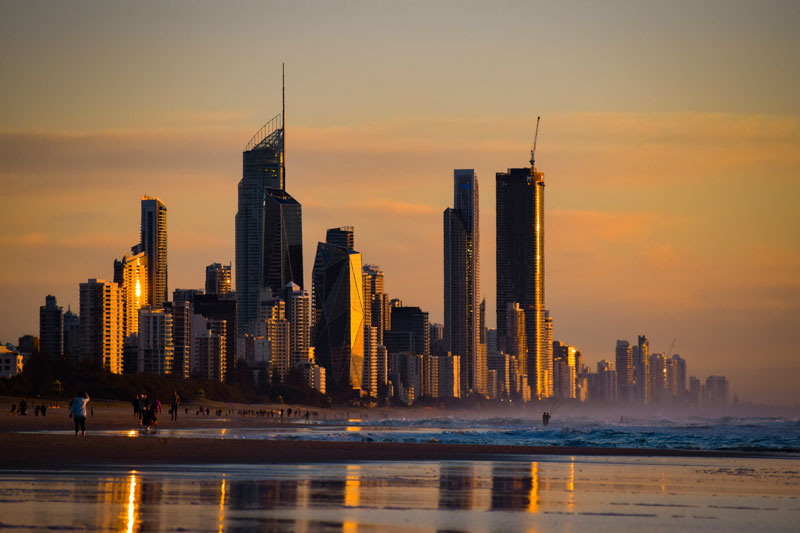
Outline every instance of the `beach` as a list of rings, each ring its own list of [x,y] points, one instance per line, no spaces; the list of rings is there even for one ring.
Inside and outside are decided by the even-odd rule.
[[[800,461],[797,454],[784,452],[470,444],[439,442],[384,442],[299,439],[284,439],[281,432],[313,427],[317,431],[358,429],[362,419],[335,419],[342,416],[362,416],[363,411],[319,410],[315,421],[237,415],[240,406],[209,405],[210,415],[198,414],[197,405],[181,410],[176,423],[163,413],[156,433],[146,434],[138,424],[129,405],[97,402],[84,437],[75,437],[65,407],[48,409],[47,416],[12,416],[5,409],[0,418],[0,526],[26,530],[62,528],[214,531],[259,529],[273,531],[420,531],[643,530],[788,531],[800,516]],[[368,417],[379,419],[408,413],[374,411]],[[250,437],[273,434],[271,439]]]

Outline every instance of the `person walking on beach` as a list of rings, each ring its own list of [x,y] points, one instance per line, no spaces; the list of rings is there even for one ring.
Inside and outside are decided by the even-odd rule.
[[[74,419],[75,433],[76,437],[80,428],[82,436],[85,436],[85,424],[87,412],[87,405],[90,400],[89,396],[85,391],[77,396],[71,403],[69,416]]]
[[[180,402],[180,398],[176,390],[174,390],[171,402],[170,411],[172,421],[177,421],[177,415]]]
[[[143,422],[146,427],[148,434],[152,426],[153,427],[156,426],[158,421],[158,417],[161,411],[161,403],[155,396],[151,402],[149,406],[146,410],[143,418]]]
[[[27,411],[28,405],[24,397],[20,402],[19,406],[18,407],[18,411],[19,415],[23,416],[27,416]]]

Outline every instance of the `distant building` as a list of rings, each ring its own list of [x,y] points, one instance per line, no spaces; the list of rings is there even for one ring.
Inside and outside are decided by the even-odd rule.
[[[74,366],[78,366],[80,361],[80,317],[72,312],[70,307],[63,316],[63,345],[64,357]]]
[[[384,331],[391,329],[391,312],[390,301],[384,289],[384,273],[377,265],[365,265],[362,267],[363,277],[364,303],[365,311],[365,324],[377,328],[378,340],[378,344],[382,344]]]
[[[326,368],[327,387],[334,390],[361,389],[362,383],[364,348],[364,314],[362,265],[361,254],[349,248],[326,242],[319,242],[317,248],[315,262],[312,273],[312,324],[312,343],[315,349],[316,362]]]
[[[297,284],[290,282],[284,289],[286,308],[286,317],[290,324],[290,364],[293,368],[302,362],[310,361],[309,350],[311,346],[311,298],[308,291],[301,289]]]
[[[440,398],[461,398],[460,393],[462,389],[460,382],[461,376],[461,358],[457,355],[445,355],[443,356],[438,356],[438,393]]]
[[[633,351],[628,340],[617,340],[616,349],[616,367],[617,371],[619,395],[621,400],[627,402],[632,401],[634,396],[634,382],[635,384],[633,357]]]
[[[705,390],[705,406],[714,409],[725,409],[729,404],[729,383],[726,377],[722,376],[710,376],[706,379]]]
[[[194,302],[194,298],[199,295],[203,295],[204,291],[201,289],[175,289],[173,292],[173,302],[177,303],[186,302],[191,304]]]
[[[54,359],[60,359],[63,355],[63,319],[62,308],[57,306],[56,297],[49,294],[46,298],[46,304],[40,307],[40,348],[41,352]]]
[[[643,404],[649,404],[652,400],[650,370],[649,340],[643,335],[638,335],[637,346],[634,346],[632,352],[633,357],[634,377],[635,384],[634,388],[636,401]]]
[[[173,315],[165,310],[146,307],[139,310],[139,318],[137,372],[162,375],[173,374],[174,355],[173,334]]]
[[[682,358],[679,354],[673,354],[672,359],[675,366],[675,382],[676,398],[680,400],[686,396],[687,392],[687,371],[686,360]]]
[[[618,391],[618,381],[617,372],[615,371],[612,363],[606,360],[601,360],[597,365],[597,381],[596,385],[598,398],[602,401],[610,403],[615,403],[619,400]]]
[[[286,317],[286,307],[283,299],[266,297],[259,307],[260,311],[256,335],[264,337],[269,342],[270,358],[270,365],[273,376],[273,382],[285,382],[291,367],[290,340],[290,324]],[[269,293],[269,289],[265,289],[265,293]]]
[[[18,350],[26,360],[32,355],[40,351],[40,340],[37,336],[26,334],[18,338]]]
[[[667,387],[667,361],[666,356],[662,353],[656,353],[649,357],[651,403],[661,403],[670,399],[669,391]]]
[[[351,226],[343,226],[341,227],[328,229],[326,233],[326,242],[329,244],[350,250],[354,250],[354,228]]]
[[[561,399],[572,399],[576,397],[575,382],[576,384],[576,355],[577,351],[574,347],[566,345],[559,341],[552,342],[553,350],[553,364],[554,386],[555,397]]]
[[[118,284],[100,279],[90,279],[85,283],[80,283],[80,337],[81,353],[80,362],[117,374],[122,373],[122,350],[123,346],[122,325],[122,299]]]
[[[430,355],[430,344],[429,313],[421,310],[419,307],[410,307],[398,306],[391,308],[391,322],[392,326],[391,331],[393,336],[399,332],[411,334],[410,341],[411,345],[405,350],[419,355]]]
[[[224,354],[225,352],[226,361],[224,367],[226,372],[230,373],[234,371],[237,357],[236,350],[236,334],[237,300],[231,297],[231,294],[225,295],[215,295],[195,294],[193,298],[192,310],[195,314],[199,314],[210,320],[214,320],[224,322],[225,326],[224,339],[226,344]]]
[[[172,315],[173,333],[173,357],[172,374],[182,378],[190,378],[191,349],[192,345],[191,328],[192,307],[190,301],[176,301],[166,303],[164,309]]]
[[[190,370],[193,377],[215,381],[224,382],[227,373],[226,362],[226,333],[228,329],[225,319],[208,319],[199,314],[193,314],[192,319],[192,345]]]
[[[465,394],[472,391],[482,394],[481,385],[485,380],[486,366],[480,364],[479,344],[480,340],[479,321],[480,283],[479,242],[479,204],[478,181],[475,171],[471,169],[456,169],[454,173],[454,207],[444,210],[444,344],[448,352],[461,356],[461,385]]]
[[[21,373],[23,369],[23,356],[18,352],[10,350],[7,347],[0,345],[0,378],[8,378],[13,377]]]
[[[378,328],[371,326],[364,326],[364,352],[362,376],[362,390],[368,395],[378,399]]]
[[[305,383],[310,387],[317,390],[322,394],[326,394],[326,369],[310,361],[300,362],[299,366],[303,372]]]
[[[231,265],[223,265],[219,263],[213,263],[206,267],[205,292],[207,294],[223,295],[231,292]]]
[[[147,271],[148,281],[147,285],[148,303],[152,308],[161,308],[165,302],[169,300],[168,283],[167,209],[164,203],[158,198],[143,196],[141,200],[141,250],[134,249],[135,254],[143,250],[147,260]]]

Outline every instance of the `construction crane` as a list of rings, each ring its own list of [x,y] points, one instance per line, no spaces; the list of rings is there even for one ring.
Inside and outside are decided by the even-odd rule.
[[[537,123],[535,132],[535,136],[532,150],[531,151],[531,158],[530,162],[531,164],[531,168],[533,169],[535,162],[535,153],[538,136],[538,132],[540,119],[542,117],[538,116],[537,117]]]
[[[668,358],[672,356],[672,353],[677,339],[675,336],[672,341],[671,345],[668,352],[667,353],[666,357]]]

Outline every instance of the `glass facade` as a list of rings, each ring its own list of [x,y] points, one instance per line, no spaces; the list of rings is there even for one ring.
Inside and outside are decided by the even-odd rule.
[[[318,243],[313,273],[313,288],[312,292],[313,312],[312,342],[314,346],[316,362],[327,369],[327,387],[340,390],[361,388],[362,382],[364,351],[364,313],[361,254],[343,247],[325,243]]]

